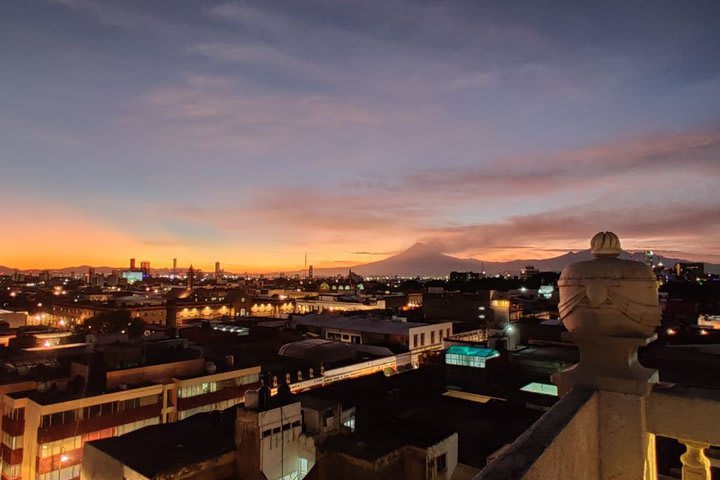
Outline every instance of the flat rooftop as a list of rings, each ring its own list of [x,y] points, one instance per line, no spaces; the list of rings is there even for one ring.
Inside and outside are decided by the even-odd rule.
[[[383,427],[352,435],[337,435],[328,437],[325,447],[329,450],[347,454],[357,458],[374,461],[406,445],[410,445],[422,448],[428,448],[441,442],[456,432],[453,428],[441,424],[424,422],[395,420],[387,423]]]
[[[148,478],[153,478],[160,473],[172,471],[182,466],[201,462],[234,451],[234,424],[236,416],[236,408],[231,408],[224,411],[218,411],[197,414],[178,422],[149,426],[124,435],[91,442],[91,445]],[[152,446],[152,448],[138,448],[138,446]]]
[[[454,432],[458,432],[458,447],[459,461],[477,468],[485,467],[487,456],[504,445],[513,441],[540,417],[543,412],[527,407],[525,395],[515,401],[490,398],[483,402],[446,395],[444,374],[442,367],[424,366],[420,369],[389,377],[379,374],[334,383],[323,388],[300,395],[301,403],[308,396],[342,403],[343,408],[356,407],[356,434],[345,440],[338,440],[330,446],[333,451],[346,453],[369,460],[380,458],[402,444],[426,447]]]
[[[304,315],[293,315],[291,323],[295,325],[318,327],[319,328],[334,328],[349,331],[397,335],[408,335],[410,328],[419,327],[430,325],[429,323],[411,322],[396,321],[372,317],[362,316],[336,316],[317,314],[308,314]]]

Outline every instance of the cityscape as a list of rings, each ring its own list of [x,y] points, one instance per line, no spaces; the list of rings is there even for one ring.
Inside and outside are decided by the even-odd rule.
[[[720,196],[720,5],[716,2],[592,2],[358,1],[27,0],[0,3],[0,391],[0,480],[671,480],[720,480]]]

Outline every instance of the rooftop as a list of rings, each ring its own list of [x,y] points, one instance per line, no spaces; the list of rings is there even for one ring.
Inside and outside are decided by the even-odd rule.
[[[406,445],[410,445],[422,448],[427,448],[437,444],[454,434],[455,430],[446,425],[429,422],[422,422],[397,420],[384,424],[383,428],[378,428],[367,432],[350,435],[336,435],[328,438],[325,447],[329,450],[347,454],[357,458],[374,461]]]
[[[224,411],[196,414],[185,420],[173,423],[149,426],[121,436],[94,441],[90,444],[150,479],[163,472],[170,471],[181,466],[204,461],[234,451],[234,425],[236,414],[236,408],[231,408]],[[152,448],[138,448],[138,445],[152,446]]]
[[[322,339],[307,339],[300,341],[294,342],[283,345],[278,352],[279,356],[294,358],[304,360],[310,362],[324,362],[330,364],[352,360],[362,356],[384,357],[393,355],[393,352],[386,348],[367,345],[352,344]]]
[[[316,314],[308,314],[304,315],[292,315],[292,323],[296,325],[310,326],[324,328],[335,328],[350,331],[396,335],[408,335],[411,328],[426,326],[429,323],[409,322],[395,321],[365,316],[335,316]]]

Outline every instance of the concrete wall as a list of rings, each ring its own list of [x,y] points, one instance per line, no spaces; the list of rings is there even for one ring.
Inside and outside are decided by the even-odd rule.
[[[299,458],[297,441],[301,433],[301,426],[293,427],[283,431],[283,425],[290,425],[295,422],[301,423],[301,405],[299,402],[259,413],[258,417],[261,436],[263,431],[280,429],[280,431],[260,439],[260,461],[262,472],[270,479],[279,478],[298,469]]]
[[[442,345],[442,339],[448,336],[447,332],[449,331],[451,336],[453,333],[453,327],[451,322],[444,322],[442,323],[432,324],[425,326],[417,327],[413,327],[409,329],[408,347],[412,350],[419,349],[425,347]],[[424,334],[424,346],[421,342],[421,334]],[[415,335],[419,336],[416,345],[415,341]]]
[[[27,314],[23,312],[16,312],[2,311],[0,314],[0,320],[8,323],[10,328],[16,328],[21,327],[26,325],[27,321]]]
[[[593,480],[599,479],[599,453],[598,394],[595,394],[574,416],[570,422],[555,438],[524,476],[522,480],[580,479]]]
[[[205,461],[183,466],[181,468],[170,471],[157,474],[152,480],[205,480],[226,479],[235,478],[235,452],[233,451]]]
[[[130,477],[126,476],[124,470],[124,465],[116,459],[99,450],[91,444],[87,443],[84,447],[82,468],[81,469],[81,480],[113,480]],[[132,479],[140,480],[147,477],[133,475]]]
[[[201,358],[183,361],[142,367],[119,370],[107,373],[106,384],[108,389],[112,389],[122,384],[132,385],[148,381],[184,376],[197,375],[203,371],[205,359]]]
[[[332,453],[318,460],[315,467],[305,479],[310,480],[365,480],[369,479],[380,480],[423,480],[425,476],[415,477],[408,477],[404,475],[404,468],[402,454],[397,450],[374,461],[363,460],[339,453]]]
[[[506,448],[496,459],[488,464],[474,480],[505,480],[509,479],[538,480],[571,479],[599,480],[601,472],[600,467],[600,427],[599,423],[600,405],[599,392],[574,388],[563,397],[531,427]]]

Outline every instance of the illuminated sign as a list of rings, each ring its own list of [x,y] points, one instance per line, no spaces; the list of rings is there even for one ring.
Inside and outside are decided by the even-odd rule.
[[[494,307],[501,307],[499,308],[505,307],[509,307],[510,305],[510,301],[508,300],[492,300],[491,302],[491,306]]]
[[[140,271],[126,271],[122,272],[121,276],[126,279],[129,284],[130,284],[143,281],[143,273]]]

